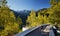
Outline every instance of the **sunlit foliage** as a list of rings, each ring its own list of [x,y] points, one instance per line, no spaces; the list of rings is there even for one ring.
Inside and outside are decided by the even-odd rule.
[[[47,11],[43,10],[45,11],[40,11],[38,12],[38,16],[36,16],[36,12],[32,11],[31,12],[29,17],[28,15],[27,22],[28,23],[30,24],[28,25],[32,27],[37,26],[43,24],[49,23],[49,21],[47,15],[44,13]]]
[[[55,22],[57,22],[57,24],[60,24],[60,0],[50,0],[51,7],[50,8],[44,9],[38,11],[38,16],[36,16],[36,13],[34,13],[32,12],[30,13],[30,16],[28,16],[27,21],[30,25],[35,26],[37,24],[38,26],[39,24],[47,24],[47,23],[54,24]],[[31,21],[30,23],[29,21]],[[33,23],[31,24],[31,23]],[[32,13],[33,13],[33,14]],[[32,17],[31,17],[32,16]],[[33,25],[32,24],[33,24]]]
[[[21,18],[16,18],[13,12],[14,11],[11,11],[7,6],[6,7],[4,3],[5,1],[5,0],[1,3],[3,3],[1,7],[0,8],[0,36],[12,36],[14,34],[18,33],[20,29],[19,25],[22,23],[19,24],[19,22],[23,22],[19,19]],[[4,4],[4,5],[3,6],[3,4]],[[17,19],[17,20],[16,21],[16,19]]]

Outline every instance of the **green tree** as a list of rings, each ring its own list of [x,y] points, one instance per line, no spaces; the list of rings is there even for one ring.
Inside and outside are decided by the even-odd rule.
[[[60,0],[50,0],[50,4],[52,5],[56,5]]]
[[[51,7],[48,9],[48,13],[52,13],[50,14],[49,19],[51,23],[54,23],[57,22],[57,23],[60,23],[60,15],[59,15],[60,14],[60,0],[53,0],[53,1],[51,0],[51,2],[53,2]],[[53,3],[56,3],[55,5]],[[54,2],[53,1],[54,1]],[[57,3],[56,3],[57,2]]]
[[[34,23],[36,20],[36,14],[34,10],[32,10],[30,14],[30,16],[28,16],[27,20],[27,24],[28,22],[30,26],[32,26],[36,23]]]
[[[22,20],[21,20],[20,16],[18,16],[17,21],[20,26],[22,24]]]
[[[11,11],[7,6],[6,7],[4,3],[4,5],[2,4],[1,8],[0,9],[0,36],[7,36],[11,35],[11,36],[16,33],[18,33],[20,29],[19,30],[19,25],[16,19],[17,19],[14,14],[13,11]],[[3,0],[5,1],[1,3],[3,3],[6,1],[7,0]],[[19,18],[18,20],[20,21]]]

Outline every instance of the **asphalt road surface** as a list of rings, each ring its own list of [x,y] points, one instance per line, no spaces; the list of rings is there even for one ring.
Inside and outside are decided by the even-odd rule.
[[[49,34],[50,33],[41,31],[41,28],[39,28],[35,30],[24,36],[49,36]]]
[[[50,32],[46,32],[42,31],[41,27],[38,28],[31,32],[23,36],[55,36],[55,35],[52,29],[51,28]],[[43,29],[44,31],[46,28],[46,26],[44,26]],[[58,33],[57,36],[60,36],[60,33]],[[20,36],[20,34],[16,35],[14,36]]]

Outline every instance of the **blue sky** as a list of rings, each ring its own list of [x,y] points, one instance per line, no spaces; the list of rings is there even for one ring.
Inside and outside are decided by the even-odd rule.
[[[9,2],[7,4],[11,9],[16,10],[33,10],[31,9],[35,10],[38,10],[44,8],[49,8],[50,7],[49,0],[6,0]]]

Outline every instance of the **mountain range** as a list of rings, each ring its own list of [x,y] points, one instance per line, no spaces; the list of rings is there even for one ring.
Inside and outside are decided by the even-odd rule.
[[[27,18],[29,15],[31,11],[32,10],[28,10],[18,11],[10,10],[13,11],[15,16],[16,16],[16,19],[19,15],[22,20],[24,26],[26,23]],[[46,10],[48,8],[44,8],[42,9],[41,9],[37,11],[35,11],[36,13],[36,17],[38,13],[40,11]]]
[[[27,18],[29,15],[31,11],[27,10],[19,11],[10,10],[13,11],[15,16],[16,16],[16,19],[19,15],[20,17],[21,18],[23,23],[21,24],[25,25],[26,23]]]

